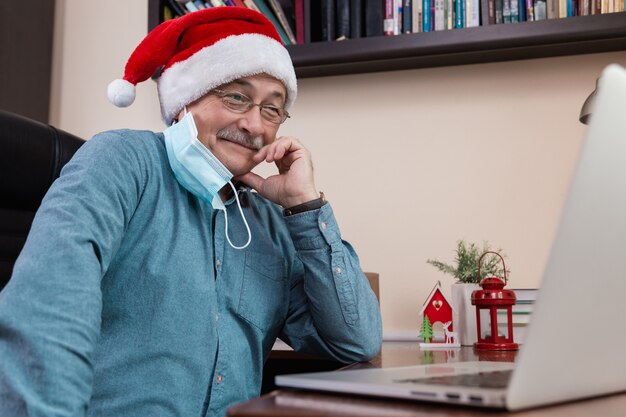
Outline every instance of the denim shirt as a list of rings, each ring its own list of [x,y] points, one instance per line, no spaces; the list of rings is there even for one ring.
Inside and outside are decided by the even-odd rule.
[[[259,394],[262,368],[277,336],[297,350],[347,362],[369,360],[379,351],[382,331],[379,307],[351,246],[342,239],[330,205],[284,218],[281,208],[246,188],[238,192],[253,237],[245,250],[233,249],[225,239],[225,217],[180,187],[169,168],[162,135],[144,131],[121,130],[102,133],[86,143],[64,169],[43,200],[9,284],[0,295],[0,416],[224,416],[228,407]],[[237,205],[227,201],[229,239],[237,246],[248,238]]]

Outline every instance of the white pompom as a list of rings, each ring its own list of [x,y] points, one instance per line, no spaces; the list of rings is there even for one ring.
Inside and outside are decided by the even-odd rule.
[[[125,80],[121,79],[116,79],[109,84],[107,88],[107,94],[109,101],[113,104],[118,107],[126,107],[130,105],[134,102],[135,98],[135,86],[131,83]]]

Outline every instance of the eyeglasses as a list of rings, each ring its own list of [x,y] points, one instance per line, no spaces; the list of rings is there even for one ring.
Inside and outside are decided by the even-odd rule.
[[[247,96],[241,93],[234,91],[226,91],[215,89],[210,91],[211,94],[214,94],[220,97],[225,107],[234,112],[239,113],[244,113],[249,111],[252,107],[257,106],[259,107],[260,113],[264,120],[276,124],[281,124],[286,121],[286,119],[290,117],[289,113],[285,110],[272,105],[255,103]]]

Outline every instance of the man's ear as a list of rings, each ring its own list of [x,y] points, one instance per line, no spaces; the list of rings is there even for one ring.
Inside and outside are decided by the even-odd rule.
[[[174,123],[178,123],[178,121],[182,119],[186,113],[186,112],[190,111],[186,108],[189,106],[184,106],[183,109],[181,109],[177,115],[173,120]]]

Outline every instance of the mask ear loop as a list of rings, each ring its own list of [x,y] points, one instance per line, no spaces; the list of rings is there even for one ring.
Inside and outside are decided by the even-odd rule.
[[[172,126],[179,122],[180,121],[176,118],[175,117],[172,121],[171,126]],[[186,116],[188,111],[186,106],[184,106],[183,111],[184,109],[183,119]]]
[[[251,232],[249,226],[245,217],[239,200],[237,191],[231,181],[227,182],[231,187],[233,189],[236,201],[238,207],[245,226],[248,234],[248,238],[246,243],[242,246],[235,246],[230,239],[228,233],[228,219],[227,210],[224,210],[225,220],[225,235],[228,242],[232,248],[240,250],[246,248],[250,244],[251,240]]]

